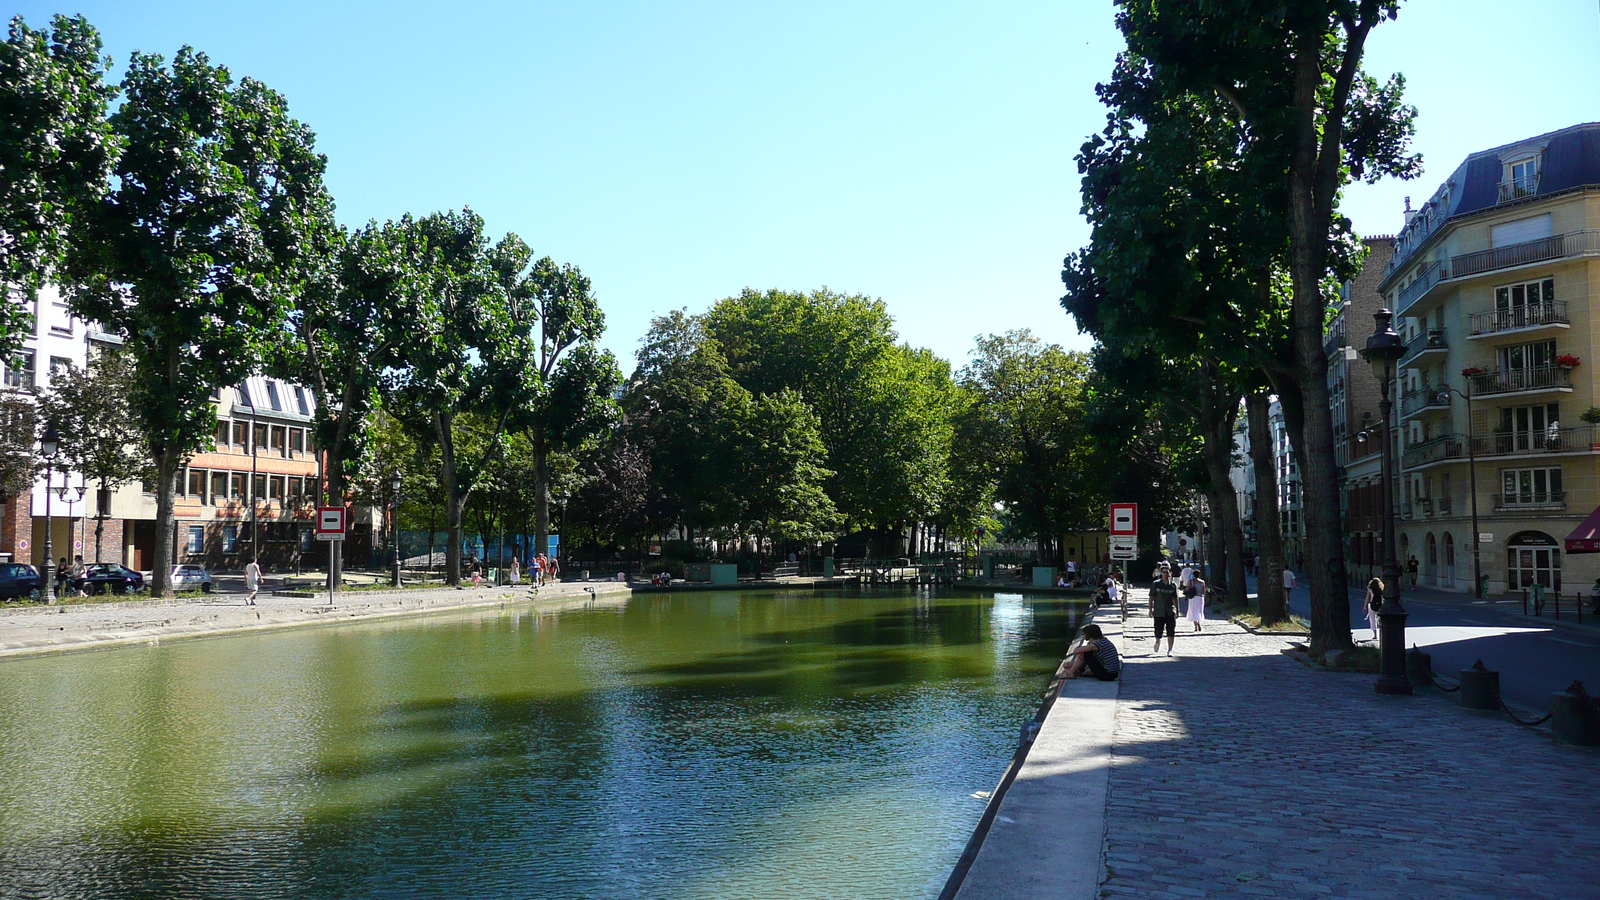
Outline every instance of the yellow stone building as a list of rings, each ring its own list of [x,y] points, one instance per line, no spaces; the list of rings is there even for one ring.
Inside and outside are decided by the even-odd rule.
[[[1600,295],[1600,124],[1591,122],[1470,155],[1418,210],[1410,210],[1379,288],[1408,344],[1400,375],[1399,549],[1402,567],[1415,556],[1421,585],[1471,592],[1474,537],[1489,592],[1516,592],[1537,582],[1566,592],[1587,591],[1600,571],[1600,555],[1566,555],[1562,542],[1600,503],[1600,333],[1591,311]]]

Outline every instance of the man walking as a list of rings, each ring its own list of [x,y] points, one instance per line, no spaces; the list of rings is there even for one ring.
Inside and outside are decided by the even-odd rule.
[[[262,574],[258,558],[253,558],[245,567],[244,573],[248,593],[246,600],[247,605],[256,605],[256,599],[260,586]]]
[[[1164,567],[1161,571],[1159,581],[1152,585],[1150,592],[1151,613],[1154,623],[1155,645],[1152,650],[1152,655],[1159,651],[1160,641],[1164,631],[1168,639],[1167,655],[1171,656],[1175,639],[1177,598],[1178,594],[1177,586],[1173,581],[1170,567]]]

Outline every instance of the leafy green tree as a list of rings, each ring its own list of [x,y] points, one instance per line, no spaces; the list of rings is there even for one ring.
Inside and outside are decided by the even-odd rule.
[[[860,295],[843,295],[824,288],[810,293],[746,290],[715,305],[704,317],[704,327],[725,357],[731,377],[752,394],[774,394],[784,390],[795,390],[818,415],[830,470],[829,493],[849,524],[885,526],[928,515],[945,485],[948,435],[948,374],[941,385],[931,360],[897,346],[892,322],[883,303]],[[930,421],[929,415],[944,416],[945,421]]]
[[[535,507],[535,553],[548,553],[551,485],[549,462],[552,452],[570,452],[599,435],[616,421],[617,407],[613,398],[622,378],[614,357],[596,345],[604,330],[604,316],[592,293],[590,280],[570,265],[557,266],[548,256],[536,262],[514,291],[515,301],[526,316],[538,317],[538,390],[522,418],[531,442],[533,468],[531,481]]]
[[[72,368],[54,375],[49,392],[39,398],[42,417],[56,427],[60,439],[58,465],[81,473],[85,479],[98,485],[102,501],[96,506],[95,561],[101,561],[106,502],[113,490],[141,478],[150,478],[150,452],[129,404],[136,387],[136,368],[130,356],[111,350],[93,354],[84,368]]]
[[[0,502],[8,503],[31,488],[40,469],[35,449],[37,413],[36,406],[19,391],[0,392]]]
[[[526,311],[520,311],[512,296],[532,256],[527,246],[513,234],[492,245],[484,233],[482,219],[470,210],[432,214],[416,221],[426,281],[425,298],[385,388],[394,413],[435,444],[439,454],[448,545],[446,549],[446,580],[451,584],[461,583],[462,519],[467,503],[493,456],[501,449],[507,423],[515,411],[529,408],[538,392],[538,349]],[[470,414],[480,426],[471,441],[476,447],[465,449],[457,426],[464,414]]]
[[[0,45],[0,149],[0,282],[29,293],[60,271],[76,224],[104,195],[118,143],[106,119],[107,108],[117,91],[103,80],[110,61],[101,56],[101,40],[96,30],[82,17],[55,16],[49,28],[32,30],[19,15],[11,20],[8,39]],[[0,301],[0,359],[10,358],[31,326],[31,318],[19,304]]]
[[[752,398],[727,439],[732,443],[728,454],[735,463],[726,487],[739,505],[735,514],[741,526],[762,541],[812,542],[830,539],[838,522],[838,514],[823,485],[830,473],[824,466],[826,455],[817,416],[794,390]]]
[[[986,462],[996,499],[1005,505],[1012,527],[1036,540],[1040,560],[1061,563],[1061,534],[1097,523],[1108,499],[1100,488],[1100,477],[1091,470],[1090,440],[1083,427],[1086,391],[1090,370],[1088,356],[1045,343],[1026,330],[978,337],[972,361],[960,372],[960,379],[977,398],[971,410],[976,419],[963,432],[970,444],[964,452]]]
[[[1238,0],[1201,4],[1156,0],[1123,0],[1117,20],[1132,57],[1148,61],[1150,87],[1169,106],[1217,96],[1232,109],[1241,150],[1267,168],[1280,167],[1287,239],[1289,383],[1279,395],[1300,465],[1308,546],[1312,557],[1308,579],[1312,597],[1312,649],[1318,651],[1349,646],[1348,611],[1340,522],[1338,487],[1322,337],[1341,245],[1348,245],[1349,222],[1336,215],[1340,190],[1354,180],[1374,181],[1386,175],[1413,177],[1420,170],[1420,159],[1406,154],[1416,112],[1402,102],[1404,80],[1397,76],[1382,84],[1361,70],[1366,41],[1374,27],[1397,14],[1398,0],[1318,0],[1287,5],[1259,0]]]
[[[607,443],[581,465],[570,507],[562,524],[566,538],[573,546],[592,545],[597,547],[612,544],[625,545],[636,541],[649,531],[658,488],[652,476],[649,457],[641,447],[633,443],[621,432],[615,432]]]
[[[315,226],[326,218],[330,204],[322,180],[326,159],[314,151],[311,131],[289,116],[284,98],[249,77],[235,83],[227,71],[185,46],[166,67],[159,55],[135,54],[122,85],[125,99],[110,121],[126,147],[114,170],[114,187],[84,225],[84,239],[71,267],[70,302],[74,313],[121,335],[137,376],[129,401],[154,462],[158,535],[172,536],[174,492],[186,460],[212,440],[216,418],[211,392],[248,376],[281,338]],[[165,537],[154,542],[152,593],[169,597],[172,542]]]

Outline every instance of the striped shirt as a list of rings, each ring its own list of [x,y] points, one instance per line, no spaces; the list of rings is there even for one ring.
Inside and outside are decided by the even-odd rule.
[[[1103,637],[1093,642],[1095,654],[1098,660],[1111,675],[1119,674],[1122,667],[1120,658],[1114,645],[1109,639]]]

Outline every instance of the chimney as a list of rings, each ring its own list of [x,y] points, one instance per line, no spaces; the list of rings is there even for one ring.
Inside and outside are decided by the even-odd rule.
[[[1411,208],[1411,197],[1405,196],[1404,225],[1409,225],[1417,212]]]

